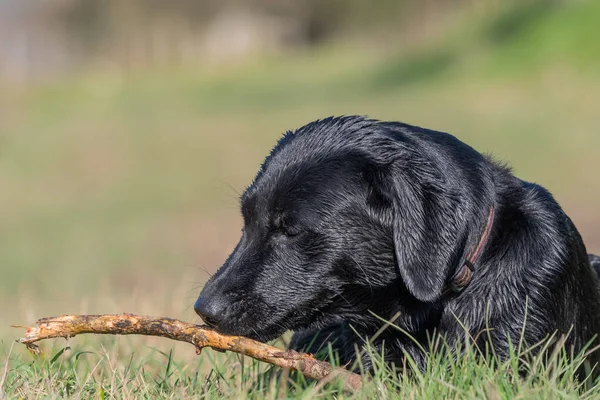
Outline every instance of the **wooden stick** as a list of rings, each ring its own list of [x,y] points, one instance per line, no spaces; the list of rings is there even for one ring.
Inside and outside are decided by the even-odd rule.
[[[362,384],[361,376],[339,367],[335,368],[326,362],[317,360],[311,355],[290,350],[284,351],[275,347],[241,336],[229,336],[220,334],[206,326],[200,326],[169,318],[144,316],[129,314],[107,314],[105,315],[65,315],[57,317],[43,318],[37,321],[37,327],[26,327],[26,335],[17,341],[26,345],[29,350],[36,354],[40,353],[39,347],[34,343],[41,340],[60,337],[67,338],[86,333],[122,335],[137,334],[164,337],[193,344],[196,348],[197,354],[201,353],[202,348],[207,347],[223,351],[229,350],[284,368],[296,370],[309,378],[320,380],[337,376],[341,378],[349,389],[356,390],[360,388]]]

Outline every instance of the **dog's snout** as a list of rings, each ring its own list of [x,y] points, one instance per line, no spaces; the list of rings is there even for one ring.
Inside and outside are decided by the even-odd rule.
[[[217,295],[208,295],[201,293],[194,305],[194,310],[203,320],[207,324],[213,327],[217,327],[224,317],[224,312],[226,308],[227,304],[223,296]]]

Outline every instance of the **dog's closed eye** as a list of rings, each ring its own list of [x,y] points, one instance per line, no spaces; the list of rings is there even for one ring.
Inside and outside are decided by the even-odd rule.
[[[291,223],[288,219],[283,216],[277,216],[274,221],[273,224],[275,231],[289,237],[293,237],[299,235],[301,231],[300,227]]]

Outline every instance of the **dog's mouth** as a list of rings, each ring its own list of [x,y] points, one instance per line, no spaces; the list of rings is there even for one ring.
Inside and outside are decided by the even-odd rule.
[[[232,317],[217,323],[209,318],[203,319],[205,323],[218,332],[222,334],[236,336],[244,336],[258,341],[265,342],[276,339],[281,336],[287,331],[293,331],[310,328],[314,326],[321,326],[321,318],[315,315],[306,316],[296,312],[291,312],[285,316],[280,318],[267,317],[264,315],[252,315],[246,314],[240,317]]]
[[[337,314],[331,310],[332,300],[323,301],[321,297],[320,301],[313,300],[303,304],[290,303],[283,305],[268,304],[260,299],[251,299],[246,296],[243,300],[225,301],[218,297],[205,297],[202,293],[194,306],[196,311],[205,324],[222,334],[234,336],[242,336],[264,342],[273,340],[281,336],[287,331],[294,331],[319,328],[331,323],[331,319],[336,319]],[[333,305],[334,310],[338,309]]]

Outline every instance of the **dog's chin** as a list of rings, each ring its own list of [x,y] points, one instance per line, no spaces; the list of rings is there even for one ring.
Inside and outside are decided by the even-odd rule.
[[[250,332],[249,331],[246,335],[242,335],[257,341],[262,342],[267,342],[278,338],[282,336],[285,331],[286,330],[272,328],[274,329],[260,330],[254,330]]]
[[[251,326],[236,325],[232,326],[220,326],[215,328],[216,331],[222,334],[232,336],[241,336],[262,342],[265,342],[273,340],[281,336],[286,330],[281,327],[276,325],[270,326]]]
[[[238,324],[219,326],[214,329],[221,334],[233,336],[242,336],[262,342],[270,341],[278,338],[284,334],[287,330],[295,331],[301,329],[306,329],[315,326],[321,327],[325,325],[320,321],[311,320],[305,321],[295,321],[295,323],[290,323],[293,321],[285,321],[288,323],[283,323],[282,321],[270,322],[265,322],[259,325],[257,324],[248,325],[236,323]]]

